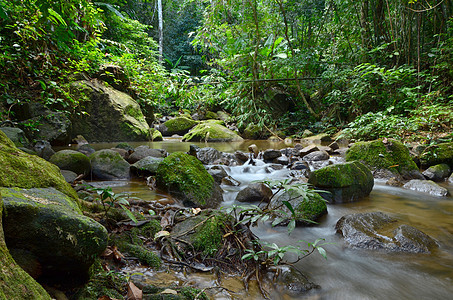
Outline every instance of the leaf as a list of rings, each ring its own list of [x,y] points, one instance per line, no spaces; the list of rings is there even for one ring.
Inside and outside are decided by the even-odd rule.
[[[279,58],[285,59],[288,58],[287,54],[285,53],[281,53],[274,55],[274,57]]]
[[[295,211],[291,204],[287,201],[282,201],[282,202],[291,212],[293,216],[295,215]]]
[[[62,25],[67,26],[67,24],[60,14],[56,12],[56,11],[49,7],[48,10],[49,16],[54,17],[50,19],[53,19],[55,23],[61,23]],[[56,19],[58,22],[55,22]]]
[[[291,233],[295,228],[296,223],[294,219],[292,219],[289,223],[287,227],[288,229],[288,234],[292,234]]]
[[[127,299],[130,300],[142,300],[143,298],[143,292],[138,287],[137,288],[133,282],[129,281],[128,284]]]
[[[138,222],[136,218],[132,212],[125,206],[123,204],[119,204],[123,209],[130,219],[136,223]]]
[[[9,19],[8,15],[1,5],[0,3],[0,18],[5,19],[3,20],[7,20]]]
[[[322,255],[327,261],[327,255],[325,249],[321,247],[317,247],[317,249],[321,256]]]

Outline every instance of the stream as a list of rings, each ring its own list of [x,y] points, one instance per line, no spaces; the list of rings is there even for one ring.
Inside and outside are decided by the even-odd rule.
[[[323,238],[331,244],[324,246],[327,252],[327,260],[315,253],[299,262],[296,267],[308,276],[310,280],[320,285],[321,289],[310,291],[303,299],[453,299],[453,197],[439,198],[399,188],[387,186],[382,182],[375,180],[375,186],[369,197],[358,202],[344,204],[328,205],[328,214],[321,219],[319,225],[311,227],[298,227],[289,236],[286,227],[271,227],[267,222],[251,229],[262,240],[283,245],[296,244],[300,239],[312,242],[319,238]],[[404,223],[415,227],[434,238],[440,247],[431,254],[411,254],[393,253],[347,248],[339,234],[335,233],[335,224],[343,215],[370,211],[381,211],[390,215]],[[252,181],[257,180],[285,178],[289,172],[286,168],[269,173],[265,171],[266,165],[260,161],[254,166],[248,166],[248,172],[244,173],[244,166],[230,167],[227,173],[242,183],[240,187],[222,186],[224,190],[224,207],[233,204],[238,191]],[[213,275],[207,274],[168,272],[157,272],[140,267],[126,271],[136,274],[151,283],[168,285],[171,281],[181,285],[190,284],[202,288],[214,286],[218,283]],[[168,196],[158,191],[150,191],[143,181],[129,181],[97,182],[98,185],[110,185],[115,192],[126,192],[133,196],[152,201],[164,198]],[[233,278],[225,278],[221,285],[238,293],[230,297],[226,292],[209,293],[214,299],[263,299],[257,287],[252,285],[249,291],[245,291],[240,281]],[[212,147],[224,152],[247,151],[248,145],[255,143],[262,150],[271,148],[278,149],[289,147],[282,142],[248,141],[240,143],[199,143],[200,147]],[[163,148],[169,152],[180,151],[188,151],[190,144],[171,139],[161,142],[147,143],[151,148]],[[279,291],[273,291],[272,299],[302,299],[291,297]],[[96,149],[113,147],[113,144],[93,144]],[[453,195],[453,185],[445,185]],[[134,147],[145,143],[129,143]],[[286,257],[290,260],[295,257]]]

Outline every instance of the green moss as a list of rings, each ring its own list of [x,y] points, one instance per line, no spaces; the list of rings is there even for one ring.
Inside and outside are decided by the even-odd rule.
[[[0,130],[0,164],[3,168],[0,168],[0,186],[5,187],[38,188],[53,187],[67,195],[73,199],[78,199],[75,191],[65,180],[57,166],[37,156],[28,154],[16,148],[12,142]]]
[[[209,141],[213,142],[232,141],[242,141],[243,139],[238,135],[224,126],[215,122],[208,121],[204,121],[196,126],[188,133],[183,137],[183,141]]]
[[[145,122],[145,120],[144,116],[142,112],[138,106],[130,105],[125,108],[125,114],[130,116],[141,122]]]
[[[161,132],[154,128],[150,128],[150,133],[152,142],[153,141],[162,141],[163,139],[163,137]]]
[[[191,128],[197,124],[197,121],[195,121],[186,117],[177,117],[175,118],[167,121],[163,124],[167,127],[169,135],[170,134],[176,134],[186,132]]]
[[[206,220],[197,231],[194,236],[193,243],[194,248],[199,251],[202,251],[204,255],[213,256],[220,249],[222,240],[224,233],[224,222],[227,216],[221,215],[213,215]]]
[[[435,145],[429,147],[424,150],[420,157],[420,161],[423,167],[427,167],[438,164],[444,163],[448,165],[453,169],[453,142],[448,143],[443,143]]]
[[[208,119],[219,119],[218,115],[217,114],[217,113],[211,111],[207,111],[205,115],[205,118]]]
[[[417,166],[410,156],[408,149],[403,144],[398,141],[391,139],[390,138],[386,144],[384,144],[381,139],[368,142],[357,142],[346,152],[346,161],[353,161],[358,160],[364,163],[373,170],[378,169],[388,169],[394,173],[404,175],[418,169]]]
[[[77,151],[71,150],[61,150],[52,156],[49,161],[54,164],[58,166],[61,170],[69,170],[74,172],[77,174],[85,174],[85,175],[89,174],[91,167],[90,161],[88,157],[82,153]]]
[[[206,205],[207,199],[211,197],[214,183],[214,179],[206,170],[200,161],[194,157],[181,152],[174,152],[163,160],[160,164],[157,170],[157,174],[156,178],[159,185],[164,187],[171,193],[182,198],[186,198],[194,203],[198,203],[202,206]]]
[[[159,221],[153,219],[149,222],[144,225],[137,227],[132,228],[130,232],[133,243],[137,245],[143,245],[143,240],[139,238],[142,236],[148,239],[153,239],[156,233],[162,230],[162,228]]]
[[[0,266],[1,270],[0,277],[0,299],[15,299],[32,300],[51,299],[47,292],[28,274],[18,266],[11,256],[5,244],[2,223],[2,217],[3,203],[0,197]]]
[[[198,289],[191,287],[157,287],[152,285],[148,285],[143,287],[142,292],[143,290],[144,298],[142,299],[153,300],[193,300],[197,299],[202,300],[209,300],[209,297],[205,293]],[[160,294],[167,288],[177,291],[177,295],[167,294]]]
[[[124,252],[127,252],[132,256],[136,257],[140,262],[141,263],[153,268],[158,269],[160,268],[161,264],[161,260],[159,256],[158,255],[142,246],[130,244],[131,243],[124,243],[119,245],[120,250]]]
[[[134,148],[126,142],[122,142],[118,144],[114,147],[116,148],[123,149],[128,151],[131,150],[132,150],[133,152]]]
[[[318,194],[316,193],[312,195],[301,201],[295,209],[297,214],[296,221],[311,220],[313,221],[318,219],[321,216],[327,212],[327,208],[326,201]]]

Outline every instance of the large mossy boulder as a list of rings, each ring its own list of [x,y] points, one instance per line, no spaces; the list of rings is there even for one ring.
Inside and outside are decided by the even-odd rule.
[[[80,276],[87,275],[88,270],[96,258],[105,250],[107,243],[107,232],[104,227],[92,219],[83,215],[75,202],[67,196],[53,188],[34,188],[30,189],[12,188],[0,188],[1,194],[4,202],[5,212],[3,222],[6,243],[9,249],[18,249],[23,253],[29,253],[28,257],[32,256],[40,266],[39,271],[44,276]],[[30,261],[21,259],[24,269],[28,268]]]
[[[105,149],[103,150],[97,151],[91,155],[90,154],[90,158],[92,169],[92,173],[93,177],[103,180],[111,180],[126,179],[130,178],[130,164],[126,161],[123,158],[119,153],[110,149]]]
[[[54,164],[58,166],[62,170],[68,170],[73,172],[79,175],[80,174],[88,175],[90,173],[91,167],[90,159],[82,153],[74,150],[61,150],[56,153],[51,157],[49,161]]]
[[[392,252],[423,253],[429,253],[434,249],[438,247],[435,241],[430,237],[416,228],[404,224],[400,225],[396,219],[388,215],[381,212],[371,212],[367,213],[361,213],[348,215],[344,216],[337,222],[336,227],[337,233],[341,234],[344,238],[346,243],[349,247],[376,250],[384,250]]]
[[[183,137],[183,141],[192,142],[198,142],[202,141],[211,142],[234,142],[244,140],[238,134],[217,122],[213,121],[204,121],[197,125],[193,128]]]
[[[190,119],[186,117],[176,117],[165,122],[164,125],[166,129],[162,134],[168,136],[174,135],[175,134],[179,135],[183,135],[187,133],[191,128],[195,126],[198,122],[194,120]]]
[[[82,135],[90,142],[138,141],[143,141],[150,140],[150,129],[141,110],[139,105],[133,98],[126,94],[106,85],[100,81],[96,80],[86,81],[75,81],[71,86],[71,93],[72,97],[82,103],[87,114],[75,114],[71,117],[73,125],[73,136]]]
[[[443,163],[441,164],[434,165],[430,167],[422,173],[425,177],[426,178],[433,181],[444,181],[450,175],[451,171],[449,165]]]
[[[213,208],[217,208],[223,200],[222,193],[220,187],[198,159],[190,155],[180,152],[174,152],[163,160],[158,167],[156,177],[158,185],[168,191],[171,195],[179,200],[186,206],[190,207]]]
[[[1,271],[0,278],[0,299],[12,299],[35,300],[50,300],[51,298],[41,285],[40,285],[27,273],[19,266],[16,263],[8,251],[4,238],[2,217],[3,211],[3,203],[0,196],[0,267]]]
[[[423,178],[416,164],[412,159],[406,146],[400,142],[392,139],[385,140],[379,139],[374,141],[364,142],[358,142],[352,145],[352,146],[346,153],[346,161],[360,161],[369,167],[372,171],[381,170],[389,170],[394,174],[403,176],[404,179],[423,179]]]
[[[298,193],[296,188],[295,190],[290,190],[278,196],[272,206],[276,210],[282,211],[284,213],[279,213],[278,216],[286,220],[286,223],[294,217],[297,225],[311,225],[318,220],[324,215],[327,214],[327,208],[326,201],[317,193],[308,193],[306,194]],[[291,216],[293,215],[287,206],[283,204],[283,201],[288,201],[291,205],[295,212],[295,216]]]
[[[453,142],[448,143],[443,143],[435,145],[428,147],[424,150],[420,156],[420,162],[423,168],[428,167],[435,165],[443,163],[449,165],[453,169]]]
[[[14,144],[8,139],[4,133],[0,131],[0,163],[2,167],[0,169],[0,187],[40,188],[53,187],[74,199],[77,199],[77,195],[73,188],[67,183],[62,175],[61,176],[60,170],[57,166],[35,155],[28,154],[16,148]]]
[[[364,197],[369,195],[374,185],[374,178],[369,168],[363,164],[357,161],[340,164],[330,165],[317,170],[310,174],[308,182],[318,189],[326,191],[328,193],[320,193],[322,197],[331,203],[340,203],[356,201]]]

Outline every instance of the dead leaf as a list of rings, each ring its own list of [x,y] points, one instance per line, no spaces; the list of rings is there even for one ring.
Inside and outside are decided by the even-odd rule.
[[[200,209],[202,208],[192,208],[192,213],[195,215],[199,214],[202,210]]]
[[[170,232],[166,231],[160,231],[156,233],[154,237],[154,240],[159,239],[157,238],[163,237],[170,236]]]
[[[170,289],[165,289],[165,290],[160,293],[163,294],[168,294],[177,295],[177,291]]]
[[[170,210],[168,210],[161,219],[161,226],[164,230],[167,226],[171,225],[172,215],[172,211]],[[174,212],[173,213],[174,215]]]
[[[142,300],[143,296],[143,292],[137,287],[136,287],[134,283],[130,281],[129,283],[128,281],[128,286],[127,299],[130,300]]]

